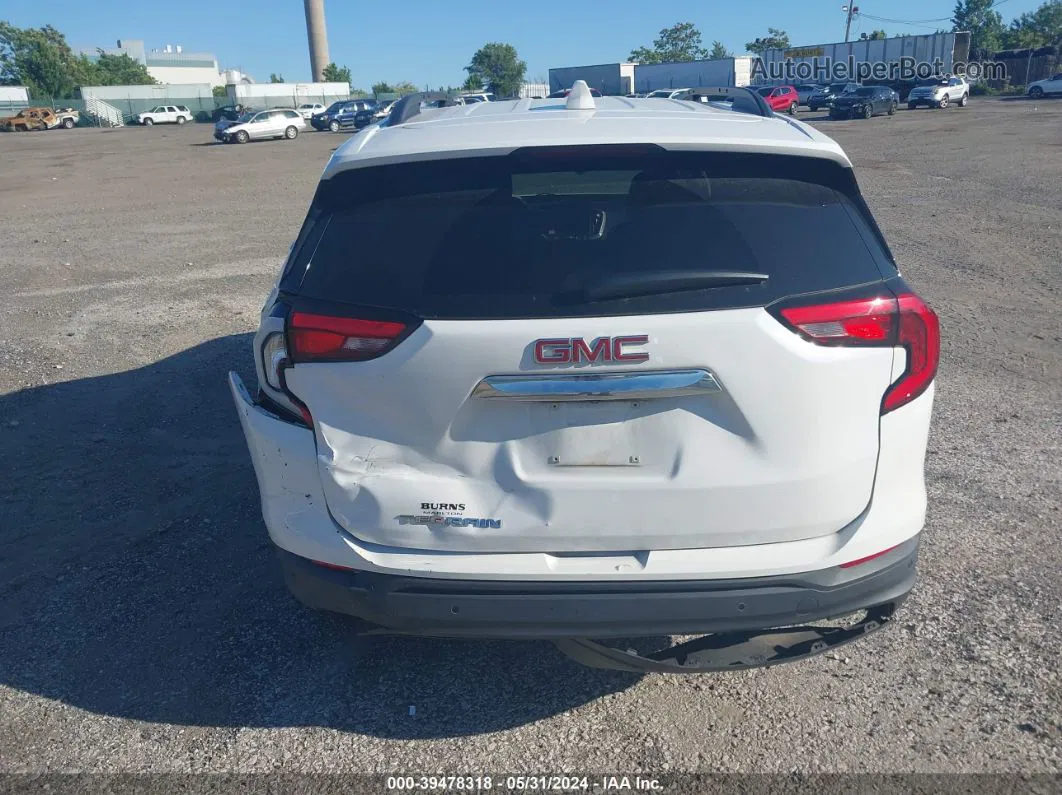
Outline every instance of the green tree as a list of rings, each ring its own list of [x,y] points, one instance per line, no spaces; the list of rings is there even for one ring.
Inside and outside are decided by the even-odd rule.
[[[212,93],[214,97],[227,97],[227,90],[226,86],[216,86],[212,89]]]
[[[685,62],[703,59],[709,54],[703,47],[701,32],[692,22],[680,22],[667,28],[661,29],[651,48],[641,47],[632,50],[627,61],[644,64],[676,62]]]
[[[747,51],[763,55],[765,51],[772,49],[785,49],[790,47],[790,40],[788,35],[785,31],[771,27],[769,27],[767,36],[758,38],[745,44]]]
[[[1062,44],[1062,0],[1049,0],[1034,11],[1025,13],[1012,21],[1010,27],[1003,36],[1003,45],[1009,48],[1036,48],[1053,44]]]
[[[421,90],[415,85],[408,81],[403,81],[393,85],[393,92],[403,96],[406,95],[419,92]]]
[[[104,53],[102,50],[98,50],[99,55],[94,65],[97,85],[150,85],[158,83],[148,72],[145,65],[131,58],[126,54],[117,55]],[[88,62],[87,57],[83,60]]]
[[[52,26],[22,29],[5,22],[0,22],[0,83],[27,85],[33,98],[70,98],[75,88],[85,85],[138,85],[155,83],[144,65],[125,54],[115,55],[98,50],[96,59],[75,55],[67,43],[64,35]]]
[[[712,47],[706,56],[710,60],[720,60],[733,57],[733,53],[726,48],[721,41],[713,41]]]
[[[526,73],[526,63],[520,60],[516,50],[512,45],[504,43],[488,43],[479,49],[473,56],[469,65],[464,70],[471,76],[477,76],[484,85],[498,98],[518,95]]]
[[[281,84],[285,82],[283,76],[275,73],[270,74],[269,82],[272,84]]]
[[[322,75],[324,82],[334,82],[351,84],[352,78],[351,70],[347,66],[339,67],[333,62],[325,66]]]
[[[970,52],[977,51],[995,52],[1001,48],[1005,31],[1001,15],[993,9],[995,0],[957,0],[952,19],[954,31],[969,31],[971,35]]]
[[[7,22],[0,22],[0,83],[27,86],[34,97],[70,97],[77,84],[76,78],[86,71],[80,59],[75,56],[62,33],[50,25],[39,28],[19,28]]]
[[[479,75],[474,74],[470,74],[461,86],[462,90],[469,92],[480,92],[483,88],[483,82]]]
[[[864,32],[860,34],[860,40],[878,40],[887,38],[887,33],[883,30],[875,30],[868,34]]]
[[[391,85],[384,81],[382,81],[372,85],[372,91],[374,95],[394,93],[394,89]]]

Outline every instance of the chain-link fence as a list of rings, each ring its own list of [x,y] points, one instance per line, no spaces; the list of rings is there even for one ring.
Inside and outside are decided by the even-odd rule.
[[[80,112],[82,126],[96,126],[102,122],[92,113],[93,100],[114,107],[127,123],[134,122],[138,114],[160,106],[181,106],[188,109],[197,121],[209,122],[214,120],[216,109],[233,106],[233,101],[227,96],[214,97],[211,93],[189,97],[157,97],[149,98],[104,96],[84,99],[31,98],[28,102],[14,101],[0,101],[0,118],[15,115],[28,107],[47,107],[55,110],[71,108]],[[334,102],[350,99],[350,95],[314,94],[278,91],[267,95],[237,99],[237,103],[250,110],[259,110],[277,107],[296,108],[305,104],[320,104],[326,108]]]
[[[134,123],[138,114],[160,106],[181,106],[188,109],[197,121],[210,122],[216,118],[215,110],[234,105],[229,95],[217,96],[205,93],[194,96],[169,96],[139,97],[110,92],[85,99],[31,98],[28,102],[0,101],[0,117],[13,116],[28,107],[48,107],[54,110],[72,108],[81,113],[80,126],[107,125],[107,121],[92,111],[100,109],[96,103],[104,103],[120,114],[126,123]],[[307,104],[319,104],[326,108],[335,102],[364,97],[364,94],[315,94],[296,90],[295,84],[258,84],[253,87],[262,95],[237,98],[236,102],[248,110],[259,110],[273,108],[295,108]],[[521,96],[544,96],[548,93],[548,84],[527,84],[521,92]],[[399,93],[380,93],[375,97],[379,102],[401,98]],[[456,95],[462,93],[455,90],[448,93]],[[262,92],[267,85],[272,91]]]

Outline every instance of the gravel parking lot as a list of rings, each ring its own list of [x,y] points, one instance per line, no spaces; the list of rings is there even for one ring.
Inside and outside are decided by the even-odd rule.
[[[0,771],[188,772],[193,771],[561,772],[770,771],[1062,772],[1062,631],[1062,543],[1062,101],[982,100],[965,109],[907,111],[867,121],[831,122],[819,114],[801,114],[841,141],[908,280],[941,314],[944,342],[928,468],[930,506],[917,589],[891,628],[836,653],[789,666],[718,676],[635,676],[581,668],[546,643],[357,638],[347,620],[306,611],[286,594],[260,517],[256,482],[224,378],[230,367],[253,378],[249,346],[261,303],[301,221],[324,162],[346,135],[304,133],[296,141],[214,146],[209,125],[0,135],[0,285],[7,299],[0,332]]]

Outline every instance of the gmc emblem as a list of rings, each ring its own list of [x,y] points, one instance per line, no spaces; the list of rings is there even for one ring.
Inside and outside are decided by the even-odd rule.
[[[563,338],[539,339],[534,342],[534,361],[539,364],[570,364],[607,362],[634,363],[649,360],[649,354],[644,351],[629,351],[630,347],[647,344],[650,338],[645,334],[610,337],[599,337],[589,344],[582,338]]]

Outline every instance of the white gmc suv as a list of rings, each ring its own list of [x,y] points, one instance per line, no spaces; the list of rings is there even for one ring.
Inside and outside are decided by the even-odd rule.
[[[694,88],[691,101],[594,98],[580,81],[566,99],[505,101],[431,109],[416,94],[398,103],[387,121],[352,136],[329,160],[303,226],[263,310],[253,347],[259,389],[252,395],[234,372],[229,381],[259,484],[264,518],[292,592],[310,607],[348,613],[384,631],[416,635],[550,639],[584,664],[635,671],[729,670],[799,659],[865,635],[886,623],[915,583],[915,561],[926,508],[924,460],[939,353],[938,318],[904,282],[839,145],[806,124],[776,116],[752,91]],[[706,634],[651,654],[593,639]],[[831,246],[821,246],[820,229],[831,229]]]

